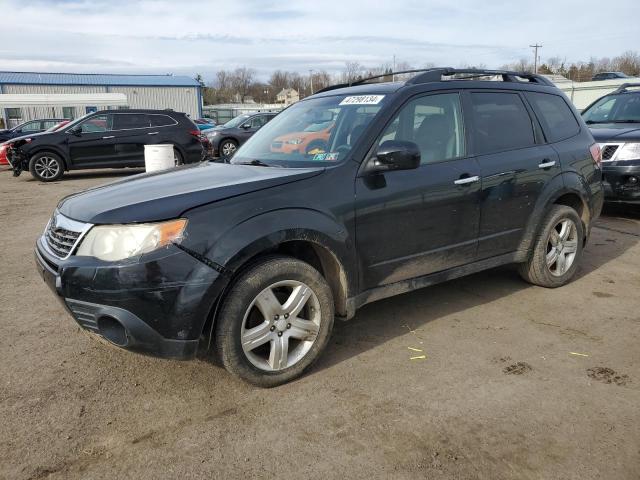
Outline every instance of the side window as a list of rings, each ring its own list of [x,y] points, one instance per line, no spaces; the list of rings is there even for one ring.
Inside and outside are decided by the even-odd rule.
[[[105,132],[109,130],[109,121],[108,115],[98,115],[90,118],[85,121],[81,124],[81,131],[84,133],[88,133]]]
[[[267,117],[263,115],[258,115],[260,116],[253,117],[251,120],[251,127],[257,129],[261,127],[267,123]]]
[[[25,124],[24,125],[21,130],[23,131],[21,132],[29,132],[40,131],[41,129],[41,122],[39,121],[32,121],[34,122],[29,122]]]
[[[412,100],[404,106],[393,121],[387,127],[380,138],[380,143],[389,140],[411,141],[417,144],[420,150],[422,164],[437,162],[465,156],[464,132],[460,96],[456,93],[447,93],[425,96]]]
[[[45,130],[47,130],[52,127],[58,124],[60,122],[53,120],[47,120],[42,122],[42,128]]]
[[[120,114],[118,113],[113,115],[113,130],[119,130],[136,129],[150,127],[150,121],[146,114]]]
[[[168,126],[178,124],[174,119],[167,115],[154,114],[149,115],[150,121],[151,126]]]
[[[517,93],[471,93],[474,128],[473,135],[476,153],[483,154],[528,147],[535,144],[533,124],[524,104]]]
[[[580,127],[571,110],[564,100],[559,96],[550,94],[527,92],[526,95],[535,112],[542,124],[548,141],[554,142],[568,138],[575,135],[579,132]]]

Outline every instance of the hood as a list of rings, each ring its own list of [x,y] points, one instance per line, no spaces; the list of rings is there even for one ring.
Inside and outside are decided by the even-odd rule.
[[[595,124],[589,125],[590,130],[595,140],[601,143],[621,141],[640,141],[640,123],[604,123],[602,124]]]
[[[31,138],[35,138],[50,134],[56,132],[48,132],[42,131],[44,132],[35,133],[27,135],[22,135],[20,136],[7,139],[6,142],[15,142]]]
[[[324,168],[308,168],[304,169],[209,163],[189,165],[165,171],[138,175],[106,185],[94,188],[65,198],[59,203],[58,208],[63,215],[78,221],[100,224],[147,222],[159,221],[178,217],[188,210],[209,203],[244,194],[312,177],[321,173]]]

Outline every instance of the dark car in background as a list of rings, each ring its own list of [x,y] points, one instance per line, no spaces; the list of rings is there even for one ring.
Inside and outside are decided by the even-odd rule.
[[[616,79],[620,79],[629,78],[627,75],[622,72],[601,72],[596,74],[592,77],[592,81],[596,81]]]
[[[66,119],[37,119],[35,120],[31,120],[20,124],[10,129],[0,130],[0,143],[18,137],[43,132],[53,127]]]
[[[237,149],[257,131],[277,115],[277,113],[271,112],[265,112],[263,113],[251,113],[239,115],[226,123],[205,131],[204,133],[211,143],[212,149],[212,156],[217,157],[228,158],[232,157]]]
[[[405,82],[374,84],[364,80],[323,90],[287,108],[244,144],[228,164],[209,162],[136,177],[69,196],[59,203],[36,246],[37,270],[81,328],[124,348],[165,357],[188,359],[210,350],[230,372],[256,385],[270,387],[298,377],[320,356],[331,335],[334,318],[351,319],[359,307],[374,301],[508,263],[517,263],[525,281],[554,289],[574,278],[593,224],[603,206],[598,144],[567,98],[546,78],[525,73],[431,68]],[[323,145],[310,150],[273,151],[273,142],[302,131],[324,129],[328,118],[335,123]]]
[[[603,182],[605,189],[605,201],[610,202],[635,203],[640,205],[640,83],[630,83],[622,85],[612,93],[598,99],[582,112],[582,116],[601,148],[602,156]]]
[[[7,156],[16,176],[26,169],[38,180],[47,182],[59,179],[65,171],[78,169],[144,167],[144,146],[150,144],[173,144],[176,164],[191,163],[202,161],[209,143],[192,120],[184,113],[167,110],[106,110],[88,114],[70,123],[63,129],[48,133],[42,133],[16,139],[8,143]]]
[[[0,165],[10,165],[7,157],[7,153],[9,145],[11,141],[7,141],[9,142],[0,143]],[[62,120],[52,126],[43,132],[45,133],[52,132],[60,129],[67,125],[72,120]],[[17,141],[20,137],[17,138],[12,141]],[[27,139],[29,136],[27,134]]]

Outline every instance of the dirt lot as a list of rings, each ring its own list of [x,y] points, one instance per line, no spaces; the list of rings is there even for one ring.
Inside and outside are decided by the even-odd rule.
[[[120,173],[73,174],[52,185],[32,181],[28,173],[17,179],[0,171],[2,242],[0,345],[0,479],[19,479],[298,478],[595,479],[639,479],[640,471],[640,213],[612,211],[598,221],[576,282],[561,289],[548,290],[524,284],[512,268],[501,268],[366,306],[352,322],[338,324],[329,348],[315,368],[301,380],[273,390],[260,390],[246,385],[206,362],[173,362],[140,356],[104,346],[82,334],[40,279],[33,266],[32,247],[58,200],[64,195],[121,177]]]

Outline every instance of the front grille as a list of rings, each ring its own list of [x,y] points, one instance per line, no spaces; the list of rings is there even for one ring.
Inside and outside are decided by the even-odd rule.
[[[46,245],[52,254],[62,259],[67,258],[73,251],[86,231],[91,227],[91,224],[86,224],[69,219],[60,214],[55,212],[46,229],[44,235]]]
[[[603,148],[602,153],[602,159],[605,160],[609,160],[613,157],[619,146],[617,145],[607,145]]]

